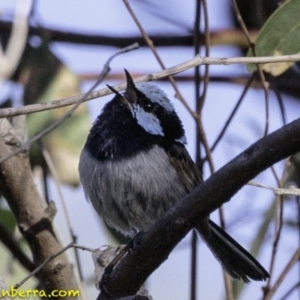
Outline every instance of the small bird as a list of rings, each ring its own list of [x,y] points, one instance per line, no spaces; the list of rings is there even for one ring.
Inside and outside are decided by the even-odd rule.
[[[170,101],[162,90],[152,83],[135,83],[126,69],[127,88],[124,94],[120,93],[108,86],[116,95],[111,101],[106,104],[102,112],[93,124],[80,157],[79,172],[85,193],[97,212],[105,221],[108,225],[128,236],[133,236],[139,232],[146,232],[160,216],[202,182],[201,173],[185,148],[186,140],[183,125]],[[227,272],[234,278],[249,282],[249,279],[258,280],[265,280],[270,276],[255,258],[215,223],[208,218],[199,223],[196,229],[202,238]]]

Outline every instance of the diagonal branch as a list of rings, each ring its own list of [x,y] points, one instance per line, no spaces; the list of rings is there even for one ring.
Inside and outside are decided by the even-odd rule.
[[[0,165],[0,187],[2,192],[16,219],[20,231],[27,241],[32,253],[34,265],[38,265],[51,255],[58,252],[61,248],[52,226],[52,222],[54,209],[50,211],[49,207],[47,208],[35,185],[29,160],[28,153],[23,151],[11,159],[6,161]],[[69,290],[77,288],[74,277],[72,267],[68,260],[67,256],[63,254],[44,267],[37,275],[41,282],[44,289],[48,292],[55,290]],[[7,119],[0,119],[0,157],[6,156],[18,146],[20,142],[16,139],[15,130]]]
[[[139,35],[127,36],[121,35],[117,36],[113,36],[98,34],[83,34],[72,31],[64,31],[54,28],[43,26],[39,27],[33,26],[29,26],[29,35],[41,36],[46,35],[49,42],[62,42],[76,44],[107,46],[122,48],[130,44],[137,42],[142,47],[148,46],[147,45],[143,38]],[[248,44],[243,32],[238,29],[221,29],[210,32],[212,45],[235,45],[246,48]],[[156,45],[160,47],[193,46],[193,34],[184,34],[180,35],[174,34],[169,34],[167,32],[164,34],[157,35],[155,34],[151,34],[151,38]],[[0,29],[1,35],[9,35],[12,28],[12,22],[0,21]],[[200,34],[200,42],[202,46],[205,42],[205,38],[203,34]],[[253,38],[257,35],[257,31],[253,30],[250,33]]]
[[[223,58],[202,57],[198,55],[192,59],[182,63],[158,72],[147,75],[141,76],[135,79],[135,82],[141,82],[157,80],[168,76],[176,74],[201,65],[224,65],[224,66],[232,64],[244,64],[255,63],[255,64],[283,62],[293,62],[300,61],[300,53],[296,54],[279,56],[255,57],[245,57]],[[83,95],[74,96],[62,99],[50,101],[45,103],[34,104],[13,108],[12,107],[0,109],[0,118],[17,115],[24,114],[53,109],[70,105],[75,104],[82,99]],[[105,88],[100,90],[91,92],[85,99],[86,101],[112,94],[111,89]],[[112,87],[118,91],[124,90],[126,86],[126,82],[123,82]]]
[[[172,208],[161,218],[156,223],[150,230],[143,235],[139,236],[135,241],[135,246],[129,254],[116,267],[110,275],[106,275],[101,281],[102,292],[97,299],[106,299],[119,298],[128,295],[134,295],[147,278],[162,262],[166,260],[169,254],[179,241],[203,218],[226,202],[251,179],[273,164],[295,153],[300,151],[300,119],[299,119],[266,136],[251,146],[223,167],[202,184],[196,188],[186,197]]]

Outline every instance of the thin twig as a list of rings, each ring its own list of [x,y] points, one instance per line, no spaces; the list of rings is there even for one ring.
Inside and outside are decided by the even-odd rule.
[[[291,55],[256,57],[245,57],[223,58],[202,57],[197,55],[192,59],[161,71],[139,77],[134,80],[136,83],[156,80],[182,72],[197,66],[209,64],[210,65],[223,65],[225,66],[233,64],[262,64],[269,63],[292,62],[300,61],[300,53]],[[82,99],[83,95],[78,95],[65,98],[59,100],[55,100],[44,103],[33,104],[14,108],[6,108],[0,109],[0,118],[16,115],[27,114],[35,112],[58,108],[75,104]],[[100,90],[92,92],[82,102],[112,94],[111,89],[105,88]],[[118,91],[124,90],[126,86],[125,82],[112,86]]]
[[[257,65],[258,69],[258,72],[262,82],[264,94],[265,94],[265,128],[264,135],[265,137],[268,133],[269,129],[269,83],[266,81],[265,76],[260,66],[261,65]]]
[[[210,149],[206,136],[202,121],[202,112],[206,96],[208,86],[209,82],[209,65],[205,65],[202,95],[199,95],[199,90],[196,95],[197,99],[197,108],[196,106],[197,111],[196,120],[198,127],[198,134],[205,151],[211,174],[214,173],[214,166],[211,154]],[[210,52],[209,50],[210,46],[209,27],[207,4],[205,0],[201,0],[202,5],[204,13],[204,23],[205,29],[204,27],[205,35],[205,57],[209,57]],[[221,214],[222,216],[222,211]]]
[[[265,96],[266,116],[266,118],[264,136],[268,134],[269,124],[269,84],[266,80],[265,76],[259,64],[255,65],[257,66],[258,73],[262,83]],[[243,30],[249,44],[249,46],[252,51],[253,56],[257,57],[256,52],[255,43],[249,32],[241,15],[240,11],[236,2],[236,0],[232,0],[233,7],[237,18],[238,22]]]
[[[256,76],[254,72],[252,75],[245,86],[243,91],[235,106],[222,129],[220,133],[213,144],[211,148],[211,152],[214,151],[215,148],[224,135],[233,118],[242,102],[247,92],[251,86]],[[205,157],[204,161],[206,159]]]
[[[276,200],[276,210],[277,214],[275,214],[274,231],[275,231],[274,236],[272,251],[269,270],[270,277],[269,278],[266,285],[265,290],[269,290],[274,269],[276,256],[279,242],[283,225],[283,195],[279,195],[277,199]],[[274,167],[272,165],[271,170],[279,188],[281,188],[281,182],[275,171]]]
[[[70,243],[55,254],[50,256],[41,264],[34,270],[30,273],[23,279],[18,283],[14,285],[14,288],[17,289],[22,285],[29,279],[35,275],[38,272],[47,264],[54,259],[63,253],[67,250],[74,247],[75,248],[92,252],[95,252],[96,250],[97,249],[92,249],[84,246],[73,244],[75,243]]]
[[[276,98],[278,102],[280,111],[283,124],[284,125],[288,124],[287,123],[287,120],[286,111],[283,99],[282,94],[280,90],[273,77],[271,77],[270,80],[270,89],[274,91]]]
[[[197,299],[197,279],[198,271],[197,273],[198,265],[198,239],[197,234],[194,229],[192,232],[191,245],[191,252],[190,283],[190,300],[194,300]],[[197,0],[195,3],[195,10],[194,33],[194,43],[193,41],[195,51],[194,52],[195,56],[200,54],[200,33],[201,27],[200,29],[201,21],[201,0]],[[195,107],[197,113],[198,109],[200,94],[201,79],[200,72],[200,66],[196,66],[194,72],[195,99]],[[195,160],[196,164],[200,167],[199,165],[201,160],[201,147],[200,132],[199,134],[197,119],[196,122],[196,147]]]
[[[62,191],[60,187],[58,176],[54,165],[51,157],[48,151],[44,148],[43,147],[42,153],[43,155],[48,168],[53,179],[55,184],[59,199],[62,205],[64,215],[67,225],[67,226],[70,236],[72,242],[75,243],[77,238],[73,231],[68,211],[66,205],[64,197]],[[81,265],[79,259],[77,248],[74,248],[74,252],[76,260],[76,263],[81,283],[83,282],[83,275]]]
[[[197,112],[200,117],[199,120],[200,131],[202,143],[204,147],[207,159],[210,169],[211,173],[215,173],[215,168],[214,166],[210,148],[207,140],[204,128],[202,121],[202,112],[204,105],[207,93],[210,78],[209,73],[209,65],[205,65],[203,86],[202,93],[199,99],[198,111]],[[201,0],[203,9],[204,21],[205,43],[205,56],[208,57],[210,56],[210,39],[209,20],[208,15],[207,0]],[[233,292],[233,288],[231,279],[228,273],[223,270],[223,274],[226,293],[227,300],[234,300]],[[218,210],[221,228],[225,230],[225,218],[224,211],[221,205]]]
[[[259,64],[256,64],[259,76],[260,77],[264,92],[265,96],[265,125],[264,136],[268,135],[269,123],[269,85],[265,78],[265,76]],[[249,46],[252,51],[253,56],[256,57],[256,52],[255,43],[251,38],[249,32],[241,15],[240,11],[236,2],[236,0],[232,0],[233,5],[236,16],[239,24],[244,32],[249,44]],[[267,286],[269,285],[272,277],[273,263],[275,258],[275,254],[277,249],[277,244],[279,240],[276,237],[273,246],[273,253],[271,261],[270,277],[268,281]],[[279,237],[279,234],[275,236]]]
[[[297,291],[299,289],[300,285],[300,281],[299,281],[291,287],[279,300],[286,300],[291,299],[290,296],[295,290]],[[299,297],[298,298],[299,300]]]
[[[300,196],[300,189],[295,187],[291,186],[288,188],[276,188],[259,183],[255,181],[251,181],[247,184],[250,185],[266,189],[273,191],[276,196],[285,195],[289,195]]]
[[[275,293],[282,282],[291,269],[297,262],[300,258],[300,248],[298,248],[280,275],[276,281],[273,286],[264,297],[264,300],[270,300]]]
[[[77,240],[77,236],[76,236],[72,227],[69,215],[63,195],[59,182],[57,173],[49,152],[44,148],[43,149],[43,155],[48,168],[53,179],[57,190],[60,201],[62,205],[63,210],[67,225],[68,230],[73,244],[76,244]],[[80,288],[82,300],[86,300],[88,299],[86,293],[83,274],[82,268],[79,257],[79,252],[77,247],[73,247],[76,264],[79,276],[79,279],[77,283]],[[77,281],[77,276],[76,279]]]
[[[115,57],[119,55],[138,48],[138,44],[134,44],[120,50],[110,57],[104,66],[104,67],[96,82],[94,84],[88,91],[87,93],[83,94],[72,108],[64,114],[64,115],[49,126],[40,132],[30,139],[20,147],[15,150],[5,157],[4,157],[0,159],[0,163],[1,163],[8,159],[24,150],[26,150],[30,145],[55,129],[61,124],[69,117],[73,114],[73,113],[82,103],[86,101],[90,94],[104,79],[107,74],[110,70],[109,64]]]
[[[163,70],[167,69],[163,62],[157,51],[153,42],[148,35],[144,29],[141,24],[131,7],[128,1],[126,0],[122,0],[125,5],[129,13],[136,24],[145,41],[149,47],[152,51],[156,59]],[[181,93],[178,87],[176,82],[172,76],[168,76],[168,78],[173,87],[175,91],[175,97],[179,99],[194,119],[195,115],[195,114]]]
[[[209,57],[210,55],[210,31],[209,24],[208,11],[207,4],[206,0],[201,0],[203,9],[204,22],[204,26],[205,46],[205,57]],[[203,86],[202,93],[200,97],[199,101],[198,113],[201,113],[203,108],[206,97],[209,81],[210,78],[209,73],[209,65],[205,65],[203,82]]]

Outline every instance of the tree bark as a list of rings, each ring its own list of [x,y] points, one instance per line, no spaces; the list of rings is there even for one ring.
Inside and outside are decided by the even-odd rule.
[[[8,203],[16,219],[20,231],[28,242],[32,253],[34,265],[37,267],[50,256],[55,254],[62,249],[53,229],[52,222],[55,212],[55,207],[52,205],[47,206],[44,200],[39,193],[34,181],[27,150],[14,156],[0,164],[0,185],[1,191]],[[41,283],[41,285],[47,294],[54,290],[78,290],[74,277],[71,265],[65,253],[63,253],[49,263],[36,274]],[[7,119],[0,119],[0,157],[5,157],[17,147],[21,145],[22,139],[16,135],[16,130]]]

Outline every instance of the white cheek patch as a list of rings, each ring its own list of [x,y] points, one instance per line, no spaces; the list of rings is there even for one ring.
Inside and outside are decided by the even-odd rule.
[[[180,143],[184,145],[188,144],[187,143],[187,140],[185,136],[183,136],[180,138],[175,140],[175,141]]]
[[[146,131],[151,134],[155,135],[159,135],[164,136],[163,130],[160,124],[160,122],[159,120],[154,114],[146,112],[138,106],[137,106],[135,107],[134,108],[135,117],[136,119],[138,124]]]

